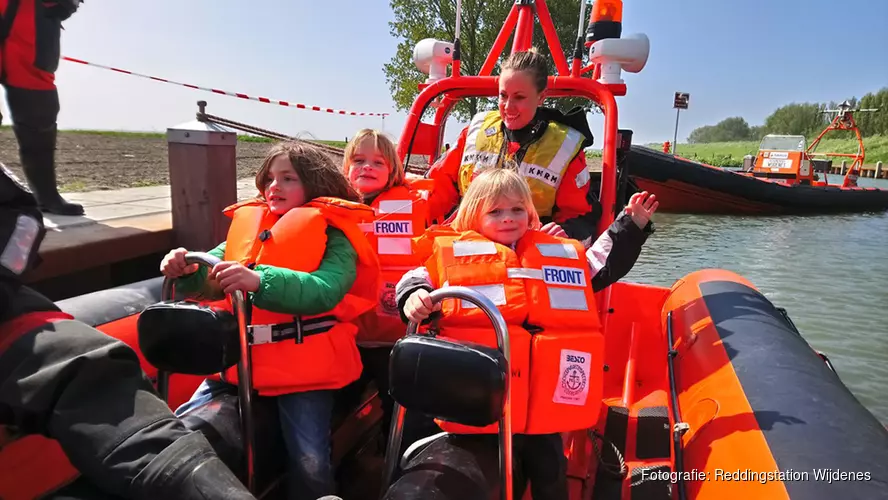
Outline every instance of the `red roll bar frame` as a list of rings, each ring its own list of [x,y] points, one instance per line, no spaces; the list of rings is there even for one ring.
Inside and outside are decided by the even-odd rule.
[[[589,77],[583,77],[594,65],[586,66],[579,76],[571,73],[547,6],[545,0],[526,0],[513,5],[477,76],[463,76],[458,72],[429,84],[420,84],[421,90],[410,109],[398,143],[398,155],[402,161],[406,161],[420,127],[432,127],[436,140],[435,152],[430,157],[430,164],[436,159],[443,137],[443,126],[450,111],[458,99],[469,97],[495,97],[498,93],[498,77],[491,76],[492,70],[503,51],[511,33],[515,31],[512,52],[527,50],[531,47],[534,25],[534,18],[538,18],[559,75],[548,78],[547,97],[583,97],[598,103],[605,115],[600,196],[603,213],[598,225],[598,234],[603,233],[614,219],[616,196],[616,154],[618,131],[618,111],[615,98],[626,94],[626,85],[605,85]],[[421,118],[427,108],[440,96],[433,123],[422,123]]]

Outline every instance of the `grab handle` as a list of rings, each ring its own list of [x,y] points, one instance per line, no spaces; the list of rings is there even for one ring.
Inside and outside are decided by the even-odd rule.
[[[507,325],[496,306],[489,298],[477,291],[467,287],[451,286],[430,292],[430,298],[433,305],[450,298],[466,300],[479,307],[491,322],[496,333],[498,350],[503,354],[505,361],[505,401],[503,411],[499,421],[499,466],[501,482],[501,499],[512,500],[512,434],[510,345]],[[406,409],[394,401],[393,414],[386,455],[385,472],[383,483],[383,494],[391,485],[398,459],[398,455],[401,445]],[[407,325],[406,335],[417,335],[418,323],[412,321]]]
[[[247,488],[254,493],[254,466],[255,462],[254,451],[254,443],[255,431],[252,408],[252,395],[253,391],[251,353],[249,348],[250,342],[246,320],[246,300],[243,292],[239,290],[230,295],[233,306],[233,312],[237,320],[240,355],[240,360],[237,365],[238,375],[238,394],[242,436],[247,463]],[[186,265],[198,264],[212,268],[222,260],[210,254],[202,252],[188,252],[185,256]],[[175,279],[165,277],[162,287],[161,301],[173,300]],[[167,398],[169,373],[158,371],[158,391],[166,402]]]

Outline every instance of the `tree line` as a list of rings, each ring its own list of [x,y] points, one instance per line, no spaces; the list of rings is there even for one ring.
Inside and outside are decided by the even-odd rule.
[[[733,117],[725,119],[715,125],[707,125],[693,130],[689,136],[689,143],[704,143],[742,141],[751,140],[757,141],[767,134],[804,135],[810,139],[817,136],[830,122],[836,114],[823,111],[838,109],[839,102],[832,101],[828,103],[792,103],[779,108],[767,117],[763,125],[750,126],[743,117]],[[888,86],[875,93],[868,93],[858,100],[855,96],[848,100],[852,109],[864,109],[879,108],[878,112],[855,113],[854,117],[863,136],[888,135]]]

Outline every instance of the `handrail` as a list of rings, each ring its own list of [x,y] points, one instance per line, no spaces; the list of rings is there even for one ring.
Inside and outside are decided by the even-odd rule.
[[[233,306],[233,313],[237,319],[240,351],[240,360],[238,364],[238,394],[242,436],[247,463],[247,487],[251,492],[255,493],[254,469],[255,465],[254,446],[255,431],[252,407],[252,397],[253,387],[249,332],[246,317],[246,303],[244,293],[239,290],[229,295]],[[210,254],[201,252],[190,252],[185,255],[186,265],[197,264],[212,268],[222,260]],[[175,280],[165,277],[162,287],[161,301],[173,300]],[[167,399],[166,392],[169,374],[158,371],[158,390],[163,398]],[[161,383],[164,389],[161,392]]]
[[[512,500],[512,434],[510,345],[507,325],[496,306],[489,298],[477,291],[467,287],[450,286],[431,292],[430,299],[435,304],[449,298],[466,300],[478,306],[492,323],[497,337],[497,347],[504,356],[505,362],[505,403],[499,422],[499,447],[500,451],[499,466],[501,481],[501,499]],[[406,410],[395,401],[387,448],[382,491],[383,496],[389,487],[395,471],[402,439],[404,419]],[[407,325],[406,335],[417,335],[418,323],[412,321]]]

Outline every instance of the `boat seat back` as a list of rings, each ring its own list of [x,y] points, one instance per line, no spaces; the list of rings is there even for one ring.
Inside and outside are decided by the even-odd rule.
[[[390,393],[393,399],[408,410],[417,410],[429,416],[456,423],[481,427],[495,423],[500,419],[505,401],[506,365],[504,356],[496,349],[476,344],[460,343],[423,336],[412,335],[400,339],[393,347],[390,358]]]
[[[829,173],[832,166],[832,159],[812,159],[811,164],[813,172],[820,173]]]
[[[191,302],[164,301],[148,306],[141,314],[137,323],[139,347],[147,361],[160,370],[193,375],[209,375],[221,372],[237,364],[240,358],[237,318],[230,312],[219,307]]]

